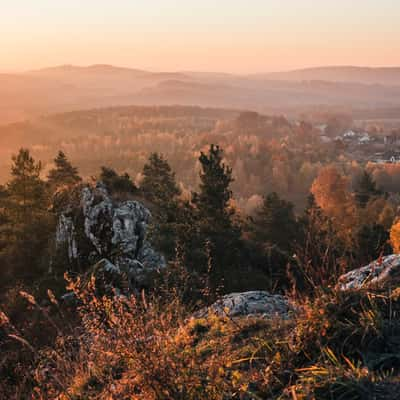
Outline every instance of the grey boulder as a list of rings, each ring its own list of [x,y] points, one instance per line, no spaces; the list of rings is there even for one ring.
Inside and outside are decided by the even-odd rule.
[[[340,276],[338,282],[337,286],[339,290],[345,290],[369,288],[381,288],[397,286],[400,280],[400,255],[396,254],[385,256],[380,259],[374,261],[367,265],[349,272]]]
[[[277,317],[286,319],[289,318],[293,309],[288,299],[281,295],[271,294],[265,291],[247,291],[249,292],[232,293],[224,296],[209,307],[198,312],[196,316],[199,317],[205,317],[211,313],[219,316],[240,317],[251,317],[256,316],[266,318],[270,318]]]

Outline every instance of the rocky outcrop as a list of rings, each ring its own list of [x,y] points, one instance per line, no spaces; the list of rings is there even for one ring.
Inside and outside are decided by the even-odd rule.
[[[395,254],[383,257],[363,267],[351,271],[339,277],[338,286],[337,284],[339,290],[361,289],[366,288],[381,288],[397,286],[400,282],[400,255]]]
[[[149,210],[137,201],[131,201],[117,202],[111,198],[104,185],[100,182],[95,187],[85,186],[79,189],[80,193],[75,204],[69,204],[68,208],[60,215],[56,233],[56,246],[67,258],[72,269],[83,273],[89,265],[96,265],[101,260],[108,270],[113,270],[114,275],[118,273],[123,275],[128,280],[129,288],[140,286],[149,272],[165,267],[164,257],[155,251],[151,246],[146,237],[147,227],[151,217]]]
[[[249,292],[233,293],[226,295],[206,309],[201,310],[195,317],[205,317],[211,313],[219,316],[240,317],[250,317],[255,316],[269,318],[278,317],[286,319],[290,317],[290,315],[293,310],[287,298],[280,295],[272,295],[265,291],[247,291]]]

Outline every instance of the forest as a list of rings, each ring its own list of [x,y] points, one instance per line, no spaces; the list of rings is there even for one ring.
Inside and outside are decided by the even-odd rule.
[[[21,148],[11,159],[9,178],[1,188],[0,226],[1,294],[0,304],[1,392],[3,398],[64,399],[201,399],[340,399],[391,398],[398,385],[399,324],[396,318],[400,304],[397,290],[361,284],[357,290],[337,289],[352,271],[369,263],[374,273],[385,267],[400,250],[400,222],[398,218],[397,165],[362,165],[343,158],[338,150],[315,144],[315,131],[309,123],[294,125],[281,118],[261,116],[255,113],[228,114],[230,122],[209,122],[210,111],[199,111],[208,115],[195,122],[199,131],[184,135],[189,117],[183,118],[180,126],[173,115],[173,133],[156,134],[158,151],[149,153],[140,170],[124,170],[130,153],[123,141],[129,139],[143,153],[153,145],[153,136],[146,146],[145,132],[132,137],[122,132],[116,138],[104,136],[86,139],[103,143],[90,156],[117,145],[128,152],[115,163],[101,165],[96,173],[82,176],[66,150],[56,151],[46,169],[29,148]],[[268,319],[256,312],[241,318],[235,318],[225,300],[238,293],[259,297],[271,296],[273,312]],[[70,153],[86,157],[85,144],[78,140]],[[157,129],[157,120],[151,120],[145,130]],[[167,145],[173,139],[175,154]],[[211,127],[213,134],[201,133]],[[396,274],[388,280],[393,285]]]
[[[271,116],[245,111],[194,107],[172,106],[148,107],[131,106],[66,113],[46,116],[35,120],[0,126],[0,153],[2,157],[0,168],[0,182],[5,183],[9,178],[11,156],[20,147],[28,147],[35,158],[42,161],[42,178],[52,167],[52,159],[59,149],[67,153],[72,162],[77,165],[84,180],[97,175],[101,166],[108,166],[120,173],[128,173],[137,184],[140,180],[143,167],[151,152],[160,152],[165,156],[176,174],[177,183],[188,198],[198,185],[200,168],[198,154],[207,150],[210,143],[219,144],[224,150],[224,158],[233,170],[232,192],[235,203],[246,214],[251,214],[255,204],[259,205],[266,191],[274,191],[294,204],[297,211],[304,209],[310,186],[323,166],[334,163],[342,174],[349,177],[352,191],[364,168],[370,173],[377,184],[392,197],[400,190],[400,169],[398,164],[378,164],[369,162],[368,158],[355,159],[354,151],[348,151],[338,142],[325,143],[321,139],[321,133],[317,126],[325,123],[328,136],[334,137],[353,127],[355,122],[349,114],[322,110],[302,115],[302,119],[290,120],[278,115]],[[386,128],[380,124],[372,124],[371,131],[378,131],[384,129],[391,133],[399,131],[399,126]]]

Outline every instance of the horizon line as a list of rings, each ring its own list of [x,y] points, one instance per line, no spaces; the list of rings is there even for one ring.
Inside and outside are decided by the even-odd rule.
[[[26,74],[54,69],[69,68],[78,68],[87,69],[95,67],[111,68],[152,73],[193,73],[216,74],[223,74],[237,76],[257,75],[283,73],[298,72],[317,69],[342,68],[377,69],[387,69],[387,70],[400,68],[400,65],[368,65],[346,64],[333,64],[297,67],[269,70],[261,70],[257,72],[232,72],[224,70],[201,70],[186,68],[188,69],[162,70],[154,70],[151,68],[119,65],[110,63],[77,64],[68,63],[62,63],[49,66],[45,66],[36,68],[22,69],[8,69],[0,70],[0,74]]]

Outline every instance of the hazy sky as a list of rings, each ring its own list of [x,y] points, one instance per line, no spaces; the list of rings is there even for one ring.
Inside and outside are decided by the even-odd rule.
[[[6,71],[36,68],[61,64],[85,64],[103,63],[155,70],[206,70],[236,72],[256,72],[324,65],[370,65],[375,66],[400,65],[400,0],[170,0],[0,0],[0,70]]]

